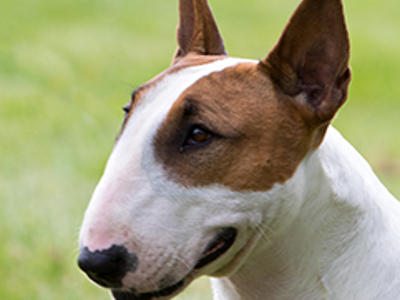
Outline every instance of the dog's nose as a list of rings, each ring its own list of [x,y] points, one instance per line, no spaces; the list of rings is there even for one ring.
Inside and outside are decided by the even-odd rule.
[[[78,260],[78,265],[92,280],[101,285],[108,288],[118,288],[122,286],[122,279],[128,271],[132,272],[136,271],[138,263],[138,259],[136,255],[128,252],[124,246],[114,245],[108,249],[99,251],[91,251],[86,247],[81,250]]]

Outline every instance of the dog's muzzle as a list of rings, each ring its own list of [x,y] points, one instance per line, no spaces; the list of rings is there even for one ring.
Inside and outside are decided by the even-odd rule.
[[[127,272],[134,272],[138,269],[140,262],[140,258],[135,254],[129,252],[124,246],[114,245],[111,248],[99,251],[91,251],[86,247],[82,249],[78,259],[78,265],[88,276],[88,277],[101,286],[112,289],[113,297],[118,300],[146,300],[167,297],[175,294],[192,280],[186,280],[189,276],[193,280],[193,276],[184,275],[182,280],[165,287],[165,285],[156,291],[140,293],[133,287],[124,287],[122,281]],[[237,235],[237,228],[229,227],[219,231],[205,248],[190,274],[194,271],[202,268],[215,261],[230,249],[234,243]]]

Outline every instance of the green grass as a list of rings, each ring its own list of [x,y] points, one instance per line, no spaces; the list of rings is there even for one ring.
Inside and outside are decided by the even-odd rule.
[[[19,1],[1,0],[0,5],[0,273],[0,298],[9,300],[20,299],[110,299],[107,292],[91,284],[77,269],[76,263],[79,226],[92,191],[101,174],[122,118],[121,108],[128,100],[132,90],[168,66],[175,48],[175,31],[177,19],[177,1],[165,0],[152,1],[146,0],[124,1],[100,0]],[[400,6],[396,0],[385,1],[385,5],[379,2],[355,0],[347,0],[346,11],[352,39],[352,64],[354,74],[349,100],[334,123],[369,161],[387,186],[396,195],[400,197],[400,87],[398,83],[400,71]],[[264,57],[277,39],[287,19],[297,5],[298,0],[212,0],[211,4],[231,55],[258,59]],[[202,280],[176,299],[211,299],[208,282]]]

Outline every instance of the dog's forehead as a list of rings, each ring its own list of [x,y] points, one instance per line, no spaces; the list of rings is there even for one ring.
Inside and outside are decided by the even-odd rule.
[[[174,104],[179,98],[181,94],[199,80],[215,72],[219,72],[227,68],[243,63],[256,63],[255,61],[228,57],[220,57],[207,60],[198,60],[194,59],[185,61],[167,70],[139,88],[135,107],[131,113],[128,121],[123,131],[123,136],[131,136],[126,131],[134,130],[136,134],[140,132],[152,135],[149,131],[151,128],[155,130],[159,124],[163,121]]]
[[[176,66],[167,70],[139,88],[137,98],[125,124],[122,129],[118,140],[108,163],[108,169],[120,169],[128,164],[142,162],[144,154],[148,154],[151,149],[151,143],[161,123],[164,121],[174,104],[184,92],[201,79],[213,73],[222,71],[230,67],[243,63],[251,63],[256,64],[256,61],[243,59],[227,57],[219,57],[214,59],[204,60],[184,60]],[[129,168],[133,172],[125,175],[137,176],[134,173],[134,168]]]

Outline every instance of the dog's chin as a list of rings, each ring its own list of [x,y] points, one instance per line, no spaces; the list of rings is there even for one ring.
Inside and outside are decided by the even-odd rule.
[[[191,281],[204,272],[203,268],[209,265],[220,257],[231,248],[235,241],[237,234],[237,229],[230,227],[219,231],[206,247],[191,272],[185,276],[182,280],[174,284],[156,291],[141,293],[134,289],[130,289],[130,291],[122,290],[112,290],[113,297],[117,300],[151,300],[149,299],[165,300],[170,299],[180,293]]]
[[[191,280],[186,280],[184,279],[179,282],[173,285],[157,291],[151,292],[139,293],[134,290],[128,291],[130,292],[118,290],[112,290],[112,294],[115,300],[152,300],[150,299],[165,300],[170,299],[178,294],[188,285]]]

